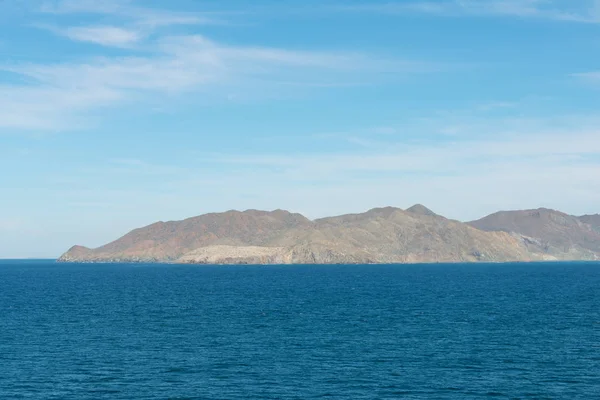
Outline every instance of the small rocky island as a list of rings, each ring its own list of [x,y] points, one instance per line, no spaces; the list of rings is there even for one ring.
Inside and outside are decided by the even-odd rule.
[[[443,217],[419,204],[405,210],[392,207],[376,208],[360,214],[353,214],[310,220],[302,215],[282,210],[268,211],[253,210],[206,214],[180,221],[160,222],[134,230],[115,241],[95,249],[75,245],[59,258],[58,262],[155,262],[209,264],[335,264],[392,263],[471,262],[543,261],[554,260],[600,260],[600,215],[575,217],[555,210],[545,209],[498,212],[479,220],[465,223]]]

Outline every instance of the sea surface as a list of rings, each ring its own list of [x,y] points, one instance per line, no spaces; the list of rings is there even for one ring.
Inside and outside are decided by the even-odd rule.
[[[1,261],[0,266],[0,399],[449,399],[600,399],[600,264],[583,263],[468,265],[321,266],[254,266],[236,267],[110,264],[57,264],[52,261]]]

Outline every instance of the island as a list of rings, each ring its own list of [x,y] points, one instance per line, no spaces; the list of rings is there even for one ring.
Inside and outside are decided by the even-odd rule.
[[[117,240],[95,249],[75,245],[59,258],[58,262],[140,262],[204,264],[383,264],[408,263],[496,262],[570,260],[600,260],[600,219],[598,215],[575,216],[544,208],[532,210],[504,211],[493,214],[476,221],[462,222],[446,218],[419,204],[405,210],[393,207],[375,208],[363,213],[351,214],[311,220],[300,214],[282,210],[267,211],[251,210],[205,214],[180,221],[158,222],[132,231]]]

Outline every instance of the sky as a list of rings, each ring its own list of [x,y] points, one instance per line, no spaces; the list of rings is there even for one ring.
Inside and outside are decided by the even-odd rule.
[[[588,0],[255,0],[168,0],[0,0],[0,258],[56,257],[76,243],[95,248],[145,224],[234,209],[287,209],[314,218],[387,206],[406,208],[418,202],[450,218],[467,221],[501,210],[547,207],[577,215],[600,212],[600,1]]]

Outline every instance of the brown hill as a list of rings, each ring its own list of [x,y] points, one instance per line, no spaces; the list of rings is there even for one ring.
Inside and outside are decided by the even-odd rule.
[[[591,215],[584,215],[580,217],[579,216],[579,220],[590,225],[591,227],[597,231],[600,231],[600,214],[595,214]]]
[[[442,217],[421,205],[416,205],[406,210],[390,207],[373,209],[364,213],[325,218],[312,221],[300,215],[281,210],[271,212],[252,210],[208,214],[180,221],[160,222],[133,231],[113,242],[96,249],[75,246],[62,256],[58,261],[85,262],[136,261],[156,262],[281,264],[296,263],[396,263],[421,262],[524,261],[555,259],[595,259],[600,248],[600,236],[587,224],[565,214],[542,209],[512,213],[497,213],[469,225]]]
[[[408,212],[415,214],[422,215],[437,216],[437,214],[423,205],[421,204],[416,204],[406,210]]]
[[[269,212],[254,210],[248,210],[243,212],[235,211],[207,214],[179,221],[159,222],[132,231],[121,238],[108,244],[93,250],[78,246],[74,247],[61,257],[62,260],[86,260],[93,261],[116,260],[139,261],[173,261],[193,250],[210,245],[249,245],[262,246],[282,232],[297,227],[310,227],[312,222],[299,214],[294,214],[281,210]]]
[[[495,213],[476,221],[468,222],[472,226],[483,231],[500,231],[519,234],[527,237],[546,249],[547,253],[553,254],[572,253],[577,254],[576,258],[594,258],[593,253],[600,253],[600,233],[594,230],[590,224],[586,223],[582,219],[554,210],[541,208],[534,210],[504,211]]]

